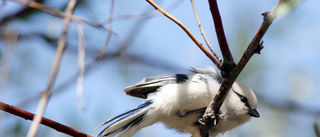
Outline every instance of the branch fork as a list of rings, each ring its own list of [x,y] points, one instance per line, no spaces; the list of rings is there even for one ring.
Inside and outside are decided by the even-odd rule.
[[[214,126],[218,124],[219,120],[224,118],[224,115],[223,114],[212,109],[212,107],[209,107],[205,112],[202,118],[201,118],[197,121],[203,126]],[[210,121],[212,122],[209,122]]]

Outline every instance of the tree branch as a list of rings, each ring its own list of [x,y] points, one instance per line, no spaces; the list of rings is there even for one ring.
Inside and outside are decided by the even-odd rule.
[[[250,43],[247,49],[244,53],[242,57],[239,62],[234,69],[231,70],[229,74],[226,74],[222,81],[221,86],[218,92],[214,97],[212,102],[209,105],[202,119],[205,124],[200,129],[201,133],[200,133],[202,137],[205,137],[207,133],[210,126],[213,126],[217,124],[220,117],[219,111],[221,106],[229,91],[232,85],[235,81],[238,76],[252,56],[256,53],[260,53],[260,52],[263,47],[263,43],[261,40],[271,24],[280,12],[278,12],[279,8],[280,7],[288,1],[285,0],[281,0],[278,4],[272,11],[263,13],[262,15],[264,16],[264,20],[258,31]]]
[[[37,9],[50,14],[58,17],[65,18],[66,18],[66,14],[65,13],[50,7],[48,7],[44,5],[34,1],[24,0],[10,0],[21,4],[23,4],[31,8]],[[71,18],[73,21],[82,22],[91,26],[98,29],[105,31],[109,31],[109,30],[105,28],[101,25],[92,21],[85,19],[82,18],[74,15],[72,15]],[[115,34],[114,31],[113,34]]]
[[[223,61],[221,65],[221,72],[222,76],[223,76],[233,69],[235,65],[231,52],[228,45],[224,31],[222,22],[220,14],[217,3],[217,0],[208,0],[209,2],[210,9],[213,19],[217,36],[218,41],[219,43],[220,49],[222,53],[223,57]]]
[[[29,129],[29,131],[27,135],[27,137],[33,137],[36,135],[38,128],[40,122],[46,107],[50,96],[50,92],[56,80],[57,74],[60,67],[61,59],[62,59],[62,55],[66,46],[66,37],[72,17],[73,13],[77,0],[69,0],[69,2],[66,8],[65,14],[66,14],[65,22],[63,31],[58,43],[58,47],[56,53],[55,58],[50,76],[50,77],[48,85],[46,89],[41,95],[40,101],[38,105],[37,112]]]
[[[82,23],[77,22],[78,36],[79,45],[78,48],[78,76],[76,90],[77,105],[78,105],[80,109],[84,110],[85,108],[84,102],[83,102],[82,98],[84,90],[84,84],[85,76],[84,78],[85,70],[85,36],[84,29]]]
[[[34,8],[28,7],[30,6],[26,6],[24,7],[18,11],[11,15],[8,15],[2,18],[0,22],[0,25],[2,25],[14,19],[21,18],[23,18],[30,15],[31,14],[33,14]],[[45,2],[45,0],[34,0],[34,2],[36,2],[40,4],[41,4]],[[4,3],[4,1],[1,2]]]
[[[203,38],[205,41],[208,47],[211,51],[213,55],[217,58],[218,62],[219,63],[215,65],[219,67],[218,68],[222,65],[220,64],[222,61],[222,60],[214,50],[210,43],[209,42],[206,36],[200,21],[197,10],[196,11],[196,7],[194,1],[195,0],[190,0],[191,4],[192,5],[195,16],[200,30],[201,32],[201,36],[202,34]]]
[[[86,134],[69,127],[54,121],[43,117],[41,119],[41,124],[42,124],[58,131],[66,134],[71,136],[80,137],[93,137],[91,136]],[[31,120],[34,118],[34,114],[31,113],[15,107],[11,105],[6,104],[2,102],[0,102],[0,109],[4,111],[12,114],[18,116],[27,120]]]
[[[145,0],[150,4],[157,10],[174,22],[187,33],[187,34],[193,41],[202,51],[205,55],[210,58],[212,62],[213,61],[214,64],[219,64],[217,60],[209,53],[195,37],[181,22],[170,14],[168,13],[155,3],[151,0]],[[221,66],[217,66],[218,68]]]

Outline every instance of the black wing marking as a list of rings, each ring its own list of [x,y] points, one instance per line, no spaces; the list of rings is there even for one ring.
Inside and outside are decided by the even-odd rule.
[[[171,75],[164,75],[145,78],[141,81],[135,85],[131,86],[128,87],[124,89],[125,93],[128,95],[141,98],[147,98],[147,95],[156,91],[157,91],[158,88],[164,85],[172,83],[182,83],[188,80],[188,76],[185,74],[175,74]]]

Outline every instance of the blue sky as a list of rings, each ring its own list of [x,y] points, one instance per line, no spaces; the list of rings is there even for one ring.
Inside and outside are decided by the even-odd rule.
[[[265,47],[260,55],[255,55],[243,71],[238,80],[252,88],[262,100],[258,106],[261,116],[258,120],[254,118],[244,125],[224,134],[223,137],[254,136],[262,137],[267,136],[279,137],[294,136],[314,136],[312,125],[315,119],[319,121],[319,115],[307,114],[300,110],[291,111],[277,107],[270,107],[270,103],[274,103],[281,107],[286,102],[296,102],[304,108],[320,111],[320,102],[318,101],[320,80],[319,66],[320,46],[318,42],[320,34],[319,0],[305,0],[291,13],[285,17],[275,20],[263,39]],[[158,15],[154,17],[140,21],[139,31],[130,36],[134,37],[128,48],[124,50],[121,56],[115,59],[106,59],[91,68],[85,78],[84,93],[83,99],[86,109],[82,110],[77,106],[76,97],[76,78],[68,86],[53,95],[46,110],[45,117],[49,118],[94,136],[98,134],[103,128],[93,131],[95,127],[112,117],[135,107],[144,100],[124,95],[123,89],[138,82],[145,77],[170,73],[188,73],[189,67],[204,67],[213,65],[207,57],[203,54],[177,25],[162,16]],[[31,112],[36,112],[37,98],[31,101],[23,102],[39,94],[45,87],[48,81],[55,50],[38,36],[19,40],[17,44],[12,67],[6,91],[1,91],[1,101],[20,107]],[[252,0],[238,1],[225,0],[218,2],[228,42],[236,61],[238,61],[246,47],[258,29],[262,21],[261,13],[272,9],[279,2],[275,0],[256,1]],[[55,38],[59,37],[63,23],[62,19],[43,13],[24,21],[16,20],[8,25],[18,30],[20,34],[27,34],[31,32],[41,32]],[[76,26],[72,23],[68,38],[68,48],[64,55],[55,88],[61,85],[77,72],[77,37]],[[79,16],[88,18],[98,22],[105,20],[108,16],[110,1],[96,1],[87,1],[86,7],[79,7],[74,13]],[[118,36],[113,36],[106,53],[111,53],[118,50],[120,46],[128,40],[128,34],[137,21],[136,19],[126,19],[113,22],[113,30]],[[86,45],[87,52],[86,63],[91,62],[98,53],[99,49],[103,47],[107,34],[94,28],[85,25]],[[189,28],[200,41],[204,43],[194,17],[190,2],[181,0],[181,4],[170,12]],[[116,0],[114,15],[133,15],[151,11],[154,9],[144,1],[138,1]],[[207,1],[196,1],[197,8],[205,31],[209,40],[220,55]],[[166,129],[163,125],[158,123],[139,132],[137,137],[151,136],[156,137],[185,137],[190,136]],[[14,136],[4,132],[12,127],[10,123],[22,123],[23,131],[27,131],[31,122],[7,114],[0,116],[0,136]],[[6,5],[1,9],[0,18],[13,12],[20,5],[8,0]],[[41,126],[39,136],[66,136],[46,127]],[[156,65],[140,63],[132,58],[128,58],[128,54],[139,56]],[[60,7],[65,1],[49,1],[45,4],[52,7]],[[177,1],[159,1],[164,8]],[[3,40],[1,40],[0,46],[3,47]]]

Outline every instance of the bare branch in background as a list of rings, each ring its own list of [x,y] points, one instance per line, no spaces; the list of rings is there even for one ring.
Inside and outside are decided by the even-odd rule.
[[[106,25],[104,24],[110,23],[110,21],[126,20],[131,19],[147,19],[159,16],[159,15],[163,15],[161,14],[157,11],[150,12],[149,10],[146,12],[136,14],[122,15],[114,15],[112,16],[112,20],[109,20],[109,18],[102,22],[101,25]],[[164,9],[167,11],[171,11],[175,9],[179,6],[185,1],[183,0],[176,0],[174,3],[167,7],[163,8]]]
[[[50,14],[58,17],[65,18],[66,18],[67,15],[65,13],[55,9],[41,4],[34,1],[22,0],[11,0],[28,6],[29,7],[37,9]],[[109,30],[105,28],[99,24],[89,20],[81,18],[82,17],[75,16],[73,15],[69,18],[71,18],[71,20],[78,22],[82,22],[89,25],[93,27],[104,31],[108,31]],[[111,33],[115,34],[114,32]]]
[[[77,84],[77,89],[76,93],[77,103],[80,109],[84,110],[85,108],[85,106],[82,100],[83,93],[84,87],[84,82],[85,64],[85,36],[83,27],[82,23],[77,23],[78,35],[79,42],[78,51],[78,68],[79,68]]]
[[[16,46],[17,38],[18,40],[18,35],[13,28],[9,27],[7,28],[6,29],[4,35],[4,43],[5,41],[4,47],[1,54],[3,56],[0,56],[0,91],[3,91],[2,94],[5,94],[6,89],[12,64],[14,58]]]
[[[98,56],[98,58],[101,58],[105,52],[110,42],[112,34],[111,31],[112,33],[112,26],[113,16],[115,1],[113,0],[111,0],[110,10],[109,13],[109,17],[106,22],[108,22],[108,29],[110,30],[107,37],[104,47],[100,50],[100,52]]]
[[[9,21],[10,21],[17,18],[26,18],[24,17],[28,16],[34,12],[34,8],[30,8],[29,6],[26,6],[20,9],[16,12],[13,14],[6,16],[5,17],[1,19],[0,24],[1,25],[2,25],[8,22]],[[44,0],[34,0],[34,2],[36,2],[40,4],[44,3],[46,1]],[[0,9],[4,7],[6,3],[6,0],[2,0],[2,4],[0,8]]]
[[[65,48],[66,42],[66,37],[69,27],[74,9],[77,1],[75,0],[70,0],[66,9],[66,15],[64,27],[63,32],[61,36],[59,41],[55,59],[53,65],[51,74],[50,78],[49,83],[46,89],[42,94],[41,97],[37,110],[37,112],[30,127],[27,137],[33,137],[36,135],[39,125],[40,122],[43,115],[49,99],[50,92],[56,80],[57,74],[60,67],[61,58]]]
[[[178,71],[185,70],[181,67],[175,65],[177,64],[171,64],[158,58],[153,57],[145,55],[143,57],[139,55],[126,53],[128,54],[122,55],[121,56],[121,57],[124,63],[131,62],[129,63],[136,64],[140,64],[156,68],[159,68],[168,71],[172,71],[176,72]],[[83,75],[87,75],[92,72],[93,69],[97,67],[97,64],[102,63],[108,62],[117,58],[121,55],[117,52],[114,53],[109,53],[105,54],[99,59],[94,60],[86,64],[84,70],[85,70],[85,74]],[[78,77],[78,73],[76,72],[68,78],[63,81],[60,85],[55,86],[51,93],[50,91],[50,96],[54,94],[55,95],[59,94],[67,88],[73,85]],[[30,98],[26,99],[22,101],[17,105],[16,106],[20,107],[24,107],[28,106],[32,103],[33,103],[40,98],[40,95],[37,95]]]

